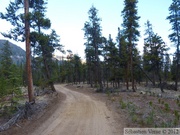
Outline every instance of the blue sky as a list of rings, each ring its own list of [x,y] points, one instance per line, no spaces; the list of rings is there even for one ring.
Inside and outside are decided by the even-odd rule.
[[[77,1],[71,0],[49,0],[48,2],[46,15],[50,19],[52,24],[52,28],[56,30],[61,39],[60,43],[65,46],[65,50],[70,49],[75,53],[78,53],[84,59],[84,31],[81,29],[84,27],[84,23],[88,20],[88,11],[93,4],[99,11],[98,13],[100,18],[102,19],[101,25],[102,27],[102,35],[108,38],[108,35],[111,34],[115,42],[118,27],[121,27],[122,21],[121,12],[124,7],[124,0],[75,0]],[[166,18],[169,14],[168,8],[173,0],[139,0],[138,7],[138,15],[141,17],[139,21],[140,27],[139,29],[141,33],[141,37],[139,38],[138,47],[141,52],[143,48],[144,30],[144,24],[148,19],[152,23],[154,32],[159,34],[167,44],[171,47],[173,53],[173,49],[167,35],[171,34],[170,30],[171,26]],[[0,31],[3,32],[7,31],[11,26],[5,21],[0,20]],[[0,12],[4,12],[6,7],[8,6],[10,0],[0,0]],[[24,50],[24,43],[17,43],[13,41],[13,42],[21,46]],[[0,40],[5,38],[0,35]]]

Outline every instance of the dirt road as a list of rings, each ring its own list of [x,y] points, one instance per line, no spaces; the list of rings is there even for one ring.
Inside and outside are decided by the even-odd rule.
[[[89,96],[78,92],[72,91],[66,88],[62,85],[57,85],[55,86],[57,90],[58,91],[63,93],[66,95],[66,99],[61,105],[61,107],[57,108],[55,112],[39,127],[33,131],[32,135],[115,135],[121,134],[116,131],[116,130],[114,126],[114,120],[110,110],[108,110],[105,104],[101,101],[96,100]]]

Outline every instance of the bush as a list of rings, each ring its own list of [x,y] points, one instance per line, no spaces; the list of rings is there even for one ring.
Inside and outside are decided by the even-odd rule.
[[[149,104],[150,107],[152,107],[152,101],[150,101]]]
[[[170,108],[168,103],[165,103],[164,106],[166,111],[170,111]]]
[[[138,120],[138,119],[137,115],[133,114],[135,115],[132,115],[132,120],[133,122],[137,122]]]
[[[125,102],[124,103],[122,99],[120,99],[119,104],[120,102],[121,109],[125,109],[127,106]]]
[[[149,115],[146,120],[146,124],[151,125],[154,123],[154,111],[152,110],[149,114]]]
[[[160,104],[161,103],[161,99],[158,99],[158,103]]]

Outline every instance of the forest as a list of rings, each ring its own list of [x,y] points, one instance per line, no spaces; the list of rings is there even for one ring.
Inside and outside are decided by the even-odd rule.
[[[22,87],[27,87],[29,103],[34,105],[37,93],[36,86],[42,90],[47,90],[52,92],[56,91],[54,84],[64,83],[71,84],[87,84],[96,89],[96,92],[101,92],[105,93],[118,91],[133,92],[137,92],[139,86],[143,86],[145,88],[158,88],[163,94],[165,90],[175,91],[179,91],[180,71],[180,0],[172,0],[172,4],[169,7],[169,14],[166,19],[171,25],[171,31],[169,31],[169,39],[176,49],[173,55],[169,54],[169,48],[160,35],[154,31],[150,19],[145,22],[145,33],[140,33],[139,29],[139,24],[140,16],[138,16],[138,0],[124,0],[124,8],[120,14],[123,18],[123,21],[117,29],[117,35],[114,41],[109,33],[109,37],[104,37],[102,33],[101,19],[98,15],[98,9],[93,5],[89,10],[87,15],[89,17],[82,27],[84,34],[85,42],[84,44],[85,48],[84,52],[86,58],[84,62],[78,54],[73,54],[72,50],[64,50],[64,46],[60,42],[60,37],[53,28],[51,30],[51,20],[46,17],[46,9],[48,4],[46,0],[16,0],[12,1],[6,9],[6,13],[0,12],[0,18],[5,20],[11,23],[13,27],[8,33],[0,31],[4,37],[20,42],[25,42],[26,46],[26,62],[15,64],[12,59],[12,52],[8,40],[1,49],[0,58],[0,116],[4,116],[6,112],[13,113],[17,111],[17,107],[23,96]],[[137,47],[137,43],[141,35],[145,35],[143,50],[142,56]],[[56,49],[64,55],[60,59],[57,59],[53,56]],[[9,100],[7,107],[3,100]]]

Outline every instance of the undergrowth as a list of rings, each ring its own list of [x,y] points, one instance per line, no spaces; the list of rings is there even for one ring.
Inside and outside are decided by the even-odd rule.
[[[149,101],[148,105],[144,108],[143,109],[141,108],[134,102],[133,103],[127,100],[123,100],[122,96],[119,100],[119,103],[120,109],[124,110],[127,112],[129,120],[133,123],[135,124],[139,124],[143,127],[160,127],[164,128],[171,127],[177,127],[180,123],[180,114],[178,110],[172,110],[168,103],[161,99],[157,99],[159,100],[155,104],[154,101]],[[176,101],[178,105],[179,105],[179,101]],[[157,106],[157,104],[158,102],[159,104],[161,106]],[[144,112],[141,112],[142,111]]]

